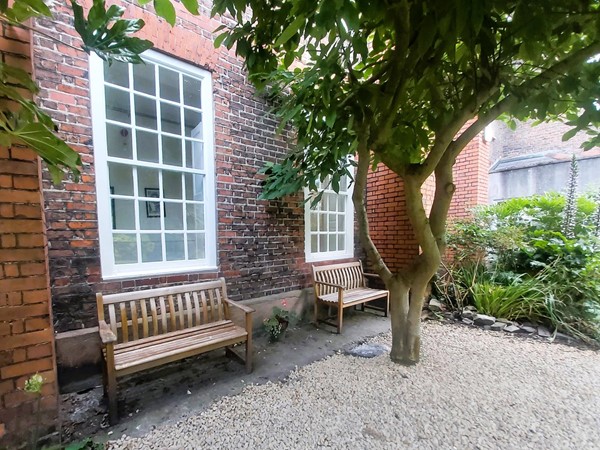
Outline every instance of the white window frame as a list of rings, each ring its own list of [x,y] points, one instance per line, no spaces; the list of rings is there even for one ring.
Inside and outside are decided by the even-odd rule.
[[[346,195],[345,210],[345,250],[341,251],[315,252],[311,252],[311,224],[310,220],[311,208],[310,192],[306,189],[304,190],[305,200],[305,258],[306,262],[315,262],[332,260],[354,258],[354,207],[352,197],[354,184],[349,181],[347,189],[343,195]],[[324,193],[340,195],[330,188],[323,189]]]
[[[149,50],[142,55],[143,59],[193,77],[201,79],[202,119],[203,123],[204,189],[205,258],[194,260],[166,261],[126,264],[115,264],[112,230],[112,218],[108,162],[115,158],[109,156],[107,147],[104,75],[103,61],[93,53],[89,60],[93,140],[96,183],[98,222],[102,276],[104,280],[145,276],[164,275],[189,272],[213,271],[217,269],[216,187],[215,180],[214,121],[212,83],[210,72],[157,52]],[[135,160],[135,166],[161,170],[174,168],[161,163],[153,163]],[[133,90],[133,75],[130,74],[129,92]],[[137,204],[139,195],[133,199]],[[136,233],[140,233],[138,222]],[[180,171],[185,172],[185,166]]]

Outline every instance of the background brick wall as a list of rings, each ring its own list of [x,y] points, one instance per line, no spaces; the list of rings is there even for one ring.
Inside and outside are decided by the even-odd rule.
[[[35,424],[36,401],[33,396],[22,391],[26,380],[35,373],[40,373],[44,380],[40,405],[41,428],[52,424],[57,414],[56,375],[54,353],[54,335],[51,318],[49,284],[39,168],[39,159],[30,149],[0,147],[0,447],[10,446],[28,437]],[[4,24],[0,41],[0,50],[3,61],[31,72],[30,45],[30,32],[10,27]]]
[[[140,35],[153,41],[156,49],[184,60],[210,71],[213,79],[218,231],[218,273],[197,273],[103,282],[101,276],[96,209],[95,180],[88,75],[88,55],[38,35],[34,40],[35,71],[41,87],[40,103],[59,123],[61,136],[82,155],[84,165],[82,183],[66,181],[59,186],[52,185],[46,175],[44,186],[48,226],[51,286],[57,330],[62,331],[96,325],[95,291],[115,292],[224,276],[228,279],[228,292],[233,300],[248,299],[301,288],[308,284],[308,268],[304,263],[304,211],[299,198],[270,202],[257,200],[261,178],[256,172],[268,161],[274,161],[287,153],[291,139],[287,130],[280,136],[275,134],[277,123],[269,113],[269,105],[254,92],[245,75],[241,61],[225,49],[214,49],[212,31],[227,19],[209,20],[210,3],[203,2],[200,17],[189,16],[178,3],[178,25],[172,29],[149,9],[123,2],[127,7],[126,16],[143,18],[147,25]],[[56,21],[39,20],[36,26],[48,34],[58,37],[66,44],[78,46],[79,42],[70,23],[69,10],[61,4],[56,4]]]
[[[567,141],[562,142],[562,137],[571,127],[565,125],[559,122],[544,123],[534,126],[529,122],[517,122],[517,128],[513,131],[503,122],[499,121],[495,121],[491,126],[493,138],[494,138],[490,146],[490,164],[491,164],[502,158],[508,158],[542,152],[547,150],[561,152],[566,152],[581,151],[579,147],[587,138],[586,133],[579,133]]]
[[[384,165],[379,164],[376,171],[369,173],[367,187],[367,209],[370,225],[371,237],[389,268],[393,271],[405,268],[419,251],[419,247],[411,230],[411,226],[406,213],[406,205],[402,180]],[[487,203],[488,190],[489,146],[481,133],[461,152],[453,168],[454,180],[456,188],[448,215],[448,222],[468,217],[474,206]],[[427,210],[431,207],[435,190],[434,176],[427,180],[422,189],[424,204]]]

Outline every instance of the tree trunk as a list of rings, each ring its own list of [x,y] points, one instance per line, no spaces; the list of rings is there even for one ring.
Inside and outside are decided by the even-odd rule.
[[[413,365],[419,362],[420,356],[420,350],[421,312],[428,281],[424,283],[418,280],[411,280],[410,285],[395,278],[388,283],[387,287],[390,292],[391,308],[392,340],[392,347],[390,355],[391,360],[397,363],[405,365]]]

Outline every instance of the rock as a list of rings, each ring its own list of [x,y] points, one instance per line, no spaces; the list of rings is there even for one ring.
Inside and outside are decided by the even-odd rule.
[[[507,319],[501,318],[497,318],[496,320],[497,322],[501,322],[507,324],[512,324],[513,322]]]
[[[425,310],[421,312],[421,320],[432,320],[436,318],[436,317],[432,312]]]
[[[505,329],[507,325],[506,323],[497,321],[489,327],[493,331],[501,331]]]
[[[489,325],[484,325],[483,328],[485,331],[489,331],[491,330],[491,326]]]
[[[537,330],[539,336],[547,338],[552,336],[552,332],[545,327],[543,326],[539,326]]]
[[[496,319],[492,316],[485,315],[481,314],[476,314],[474,317],[474,324],[480,326],[491,325],[495,323]]]
[[[529,333],[534,333],[536,332],[536,328],[532,326],[523,325],[520,327],[522,331]]]
[[[462,322],[463,324],[472,325],[474,321],[469,318],[467,318],[463,317]]]
[[[502,329],[506,332],[512,333],[516,332],[520,330],[520,328],[514,325],[509,325]]]
[[[462,312],[462,317],[467,319],[471,319],[474,317],[475,313],[472,311],[465,308],[464,308]]]
[[[476,307],[472,305],[469,305],[465,307],[464,306],[463,310],[469,310],[467,311],[477,312],[477,308]]]
[[[346,354],[359,357],[368,358],[372,358],[380,355],[386,353],[390,353],[390,347],[386,345],[380,344],[361,344],[346,351]]]
[[[429,302],[429,310],[434,312],[441,311],[445,308],[442,302],[434,298],[431,298]]]

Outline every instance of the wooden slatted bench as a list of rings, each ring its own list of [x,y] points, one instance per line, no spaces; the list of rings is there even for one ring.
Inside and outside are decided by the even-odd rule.
[[[362,305],[363,311],[365,307],[382,311],[387,318],[389,311],[389,291],[367,287],[365,277],[379,277],[375,274],[363,273],[362,262],[353,262],[340,264],[320,266],[312,266],[315,298],[314,311],[314,320],[316,325],[320,322],[336,327],[338,335],[342,330],[344,308]],[[319,304],[337,307],[337,322],[333,323],[328,320],[319,320]],[[365,304],[377,299],[385,299],[387,305],[383,308]]]
[[[225,348],[227,353],[239,356],[228,347],[245,341],[245,365],[248,372],[252,371],[252,317],[253,309],[227,299],[225,279],[215,281],[108,295],[97,294],[97,302],[100,337],[103,345],[104,367],[104,388],[109,400],[109,417],[112,424],[117,420],[117,378],[171,362],[220,348]],[[232,307],[241,309],[245,315],[245,328],[237,325],[232,321],[230,311]]]

